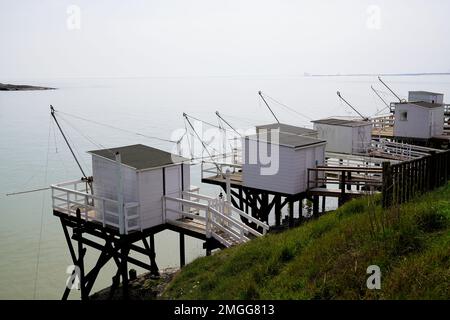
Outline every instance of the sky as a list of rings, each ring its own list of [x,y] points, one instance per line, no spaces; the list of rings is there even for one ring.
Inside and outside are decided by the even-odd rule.
[[[268,75],[301,75],[305,72],[317,74],[350,73],[387,73],[450,72],[450,25],[447,21],[450,10],[450,0],[384,0],[271,0],[161,0],[157,1],[147,0],[82,0],[0,0],[0,79],[78,77],[206,77]]]

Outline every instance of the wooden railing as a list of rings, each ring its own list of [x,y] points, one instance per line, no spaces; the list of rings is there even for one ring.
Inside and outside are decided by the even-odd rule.
[[[450,179],[450,150],[437,153],[432,151],[430,155],[421,158],[403,162],[392,165],[387,162],[383,164],[383,190],[382,204],[385,208],[406,202],[419,195],[443,185]]]
[[[381,116],[373,117],[371,120],[371,121],[373,128],[379,129],[383,129],[393,127],[394,125],[394,116],[392,115],[383,115]]]
[[[242,165],[240,164],[228,163],[212,162],[206,161],[202,161],[201,168],[201,179],[204,179],[206,177],[216,176],[217,177],[221,176],[225,177],[226,171],[229,168],[231,172],[242,169]]]
[[[357,167],[372,168],[372,167],[381,168],[382,164],[387,159],[383,158],[379,158],[371,156],[361,155],[343,154],[330,152],[326,152],[325,157],[325,164],[332,167],[335,166],[353,167]],[[399,160],[389,160],[393,163],[397,163]]]
[[[307,174],[308,191],[312,194],[316,195],[331,196],[339,197],[339,206],[345,202],[351,197],[363,195],[374,190],[380,189],[382,185],[382,168],[377,168],[373,167],[369,168],[361,167],[319,166],[315,168],[309,168]],[[338,187],[333,188],[333,185]]]
[[[51,186],[52,202],[52,207],[55,211],[75,217],[77,214],[77,208],[80,212],[80,216],[83,220],[90,221],[95,221],[101,223],[104,227],[109,226],[120,229],[119,220],[119,205],[116,200],[105,198],[90,194],[85,181],[79,180],[75,180]],[[124,217],[124,231],[127,235],[128,232],[141,229],[141,223],[139,205],[137,202],[124,203],[123,209]]]
[[[374,138],[372,141],[371,154],[377,154],[381,157],[398,159],[399,160],[405,161],[423,157],[428,155],[432,152],[440,152],[440,150],[427,147],[420,146],[409,144],[391,141],[382,138],[378,139]]]
[[[185,192],[183,195],[190,198],[190,200],[166,196],[163,197],[164,219],[168,223],[172,222],[167,219],[167,212],[176,213],[182,218],[186,217],[198,220],[204,222],[205,226],[205,234],[207,238],[214,238],[228,248],[235,243],[243,243],[249,240],[248,235],[251,234],[257,237],[264,235],[269,229],[268,225],[262,222],[234,207],[226,201],[222,199],[218,199],[202,195],[189,193]],[[262,230],[262,232],[258,231],[242,222],[240,217],[243,217],[254,224]],[[206,201],[208,203],[201,203],[200,200]]]

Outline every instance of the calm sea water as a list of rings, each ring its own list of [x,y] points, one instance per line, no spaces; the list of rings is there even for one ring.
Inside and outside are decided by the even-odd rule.
[[[214,113],[217,109],[237,128],[246,129],[256,124],[273,122],[270,113],[262,104],[257,94],[260,90],[305,115],[301,116],[273,103],[273,109],[283,123],[311,126],[309,119],[335,115],[352,115],[351,111],[340,102],[335,93],[337,89],[365,115],[374,115],[383,105],[370,90],[370,85],[376,85],[389,102],[394,100],[374,77],[219,77],[215,78],[155,78],[119,79],[0,79],[3,83],[31,84],[58,87],[53,91],[0,92],[0,299],[60,299],[67,278],[66,269],[71,262],[59,221],[52,215],[49,191],[7,197],[6,193],[47,186],[52,183],[79,178],[80,173],[61,137],[50,120],[49,105],[51,104],[58,110],[133,131],[169,139],[174,131],[184,127],[183,112],[217,124]],[[100,145],[107,147],[141,143],[171,151],[171,144],[100,126],[62,114],[61,123],[75,147],[84,167],[90,172],[90,159],[85,151],[95,149]],[[450,93],[450,76],[425,76],[421,77],[386,77],[385,79],[405,99],[409,90],[426,90],[444,93],[447,98]],[[160,268],[178,265],[178,237],[168,230],[156,236],[157,261]],[[187,262],[204,254],[201,241],[187,238]],[[94,291],[110,285],[114,266],[110,265],[98,278]],[[192,183],[201,187],[201,192],[214,195],[220,191],[216,188],[200,184],[199,169],[197,165],[193,170]],[[88,266],[92,266],[97,256],[96,251],[87,255]],[[75,292],[70,297],[77,298],[79,293]]]

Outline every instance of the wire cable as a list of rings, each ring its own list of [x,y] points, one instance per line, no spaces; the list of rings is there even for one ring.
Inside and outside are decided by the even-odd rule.
[[[57,112],[64,114],[68,116],[72,117],[88,122],[102,126],[108,127],[117,130],[129,133],[130,134],[141,136],[146,138],[158,140],[166,142],[175,143],[177,142],[172,140],[171,140],[145,134],[118,127],[108,124],[103,123],[93,120],[84,118],[76,115],[61,111],[58,110]]]
[[[298,115],[311,121],[312,120],[313,120],[312,118],[299,112],[296,110],[277,100],[273,98],[265,93],[262,93],[264,96],[272,101]]]
[[[34,283],[33,295],[33,299],[36,300],[37,292],[37,284],[39,272],[40,257],[43,228],[43,222],[45,202],[45,198],[46,194],[44,193],[43,192],[42,199],[41,214],[40,221],[40,225],[38,242],[37,255]],[[49,128],[48,133],[47,150],[45,170],[44,184],[48,183],[47,182],[48,172],[49,154],[50,144],[51,122],[52,120],[50,117],[49,119]]]

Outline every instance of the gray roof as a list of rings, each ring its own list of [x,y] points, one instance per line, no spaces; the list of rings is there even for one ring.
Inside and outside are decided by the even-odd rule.
[[[280,132],[279,135],[279,143],[277,144],[284,146],[292,148],[296,148],[316,145],[326,143],[326,141],[310,137],[302,136],[297,135],[288,133]],[[249,135],[244,138],[251,140],[271,143],[270,138],[271,134],[265,135],[261,135],[255,134],[257,135]]]
[[[280,123],[274,123],[270,124],[256,126],[256,130],[262,129],[271,130],[275,129],[279,129],[281,133],[282,132],[289,133],[300,135],[309,136],[317,136],[317,131],[312,129],[291,125]]]
[[[140,144],[132,145],[114,148],[95,150],[87,152],[110,160],[115,160],[116,151],[120,153],[122,163],[137,170],[141,170],[154,168],[167,166],[181,162],[188,161],[188,159],[170,153],[165,151]]]
[[[311,121],[314,123],[324,124],[331,125],[340,126],[351,127],[355,127],[371,125],[371,123],[367,121],[357,120],[351,120],[332,118],[325,118],[327,119],[322,119]]]
[[[426,91],[409,91],[409,93],[425,94],[432,95],[444,95],[441,93],[432,92]]]
[[[394,104],[397,105],[414,105],[426,108],[436,108],[443,107],[443,104],[437,103],[433,103],[421,101],[416,101],[418,102],[414,102],[398,103]]]

